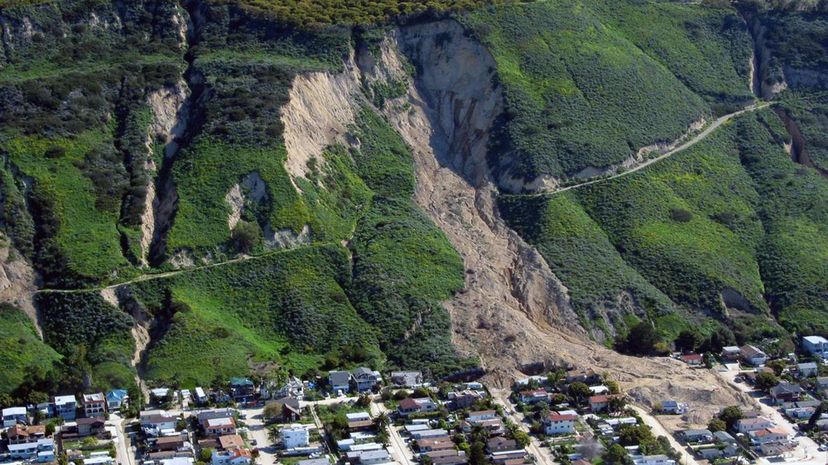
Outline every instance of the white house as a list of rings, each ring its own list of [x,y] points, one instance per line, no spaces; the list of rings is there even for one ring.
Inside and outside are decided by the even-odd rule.
[[[678,402],[674,400],[667,400],[662,402],[661,413],[667,414],[680,415],[687,413],[687,404]]]
[[[284,448],[287,449],[294,449],[300,447],[308,447],[310,438],[309,431],[306,427],[289,427],[280,429],[280,434]]]
[[[82,403],[84,411],[84,415],[89,418],[101,416],[106,412],[106,399],[103,393],[99,392],[97,393],[87,394],[83,394],[82,399]]]
[[[577,415],[569,414],[562,414],[558,412],[552,412],[543,420],[544,432],[548,435],[552,435],[571,434],[575,432],[575,423],[577,420]]]
[[[760,366],[765,364],[768,360],[768,356],[761,350],[754,346],[750,345],[746,345],[740,348],[741,354],[745,362],[753,366]]]
[[[9,454],[12,459],[29,460],[33,459],[37,456],[39,452],[51,452],[54,456],[54,441],[50,438],[44,438],[35,442],[15,444],[9,444],[8,447]]]
[[[821,336],[807,336],[803,338],[802,343],[803,349],[812,355],[824,358],[828,358],[828,340]]]
[[[2,421],[4,427],[10,427],[15,425],[19,423],[22,424],[28,424],[27,411],[25,407],[10,407],[2,410]]]
[[[472,421],[477,421],[488,420],[497,418],[497,412],[494,410],[485,410],[481,411],[473,411],[468,414],[467,420]]]
[[[812,362],[806,363],[801,363],[797,365],[797,373],[800,378],[814,377],[818,375],[818,367],[816,363]]]
[[[213,450],[211,458],[211,465],[246,465],[252,463],[252,454],[247,448],[237,448],[232,450],[221,451]]]
[[[141,427],[145,434],[149,436],[156,437],[164,435],[164,431],[175,431],[176,424],[178,419],[177,415],[163,411],[157,410],[155,411],[149,411],[141,412],[140,419]]]
[[[56,396],[54,400],[55,410],[55,415],[63,417],[67,421],[72,421],[76,419],[77,401],[73,395],[65,395],[63,396]]]
[[[676,465],[676,462],[665,455],[656,455],[646,456],[636,455],[630,457],[635,465]]]
[[[777,428],[767,428],[756,431],[752,431],[748,433],[752,443],[757,445],[781,442],[787,441],[787,435],[785,431]]]
[[[736,426],[737,432],[745,434],[753,431],[757,431],[770,428],[774,428],[776,425],[770,420],[760,417],[754,418],[744,418],[737,421]]]

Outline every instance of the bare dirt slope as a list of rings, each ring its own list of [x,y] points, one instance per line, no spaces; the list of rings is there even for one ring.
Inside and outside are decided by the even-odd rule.
[[[706,370],[691,370],[680,362],[664,358],[644,359],[624,356],[589,341],[569,303],[567,291],[537,251],[527,244],[505,225],[497,212],[494,185],[486,175],[485,154],[488,132],[501,104],[500,90],[491,85],[492,60],[485,51],[458,32],[459,26],[448,22],[407,28],[397,35],[398,46],[413,60],[418,62],[418,79],[405,98],[412,109],[404,112],[390,110],[385,113],[413,149],[418,181],[416,201],[445,233],[463,258],[467,270],[466,289],[445,305],[452,317],[455,342],[461,349],[479,355],[492,383],[503,385],[510,383],[521,367],[538,363],[562,363],[591,367],[618,380],[637,402],[649,406],[666,398],[687,401],[699,416],[709,416],[722,405],[750,403],[748,398],[727,388],[714,374]],[[446,34],[451,34],[453,40],[445,41]]]

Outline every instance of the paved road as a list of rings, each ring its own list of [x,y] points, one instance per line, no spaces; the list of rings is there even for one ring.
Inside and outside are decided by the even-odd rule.
[[[754,398],[763,416],[775,422],[777,426],[784,430],[790,435],[794,435],[796,431],[791,423],[783,416],[779,410],[767,404],[756,398],[757,394],[750,386],[745,383],[737,383],[733,380],[739,373],[738,367],[725,372],[718,372],[718,375],[730,384],[733,388],[749,394]],[[799,436],[794,439],[799,443],[794,451],[785,457],[784,463],[795,463],[798,465],[824,465],[828,464],[828,452],[820,452],[818,444],[814,441],[806,436]],[[779,464],[779,461],[772,462],[765,458],[759,458],[758,462],[764,465]]]
[[[529,429],[526,425],[524,415],[520,412],[516,411],[507,397],[509,395],[499,390],[492,389],[491,392],[494,402],[502,407],[505,415],[509,419],[527,433],[529,433]],[[536,458],[538,465],[557,465],[553,457],[549,448],[544,448],[536,437],[530,434],[530,442],[526,449]]]
[[[276,465],[278,461],[276,450],[269,437],[267,428],[265,426],[262,415],[263,411],[263,407],[255,407],[253,408],[243,408],[239,409],[240,413],[245,415],[247,419],[241,420],[248,426],[248,439],[255,440],[259,451],[259,456],[256,463],[260,465]]]
[[[723,116],[715,120],[701,132],[677,147],[657,157],[645,161],[635,167],[621,173],[616,174],[606,178],[595,179],[566,187],[565,188],[555,189],[530,195],[537,196],[556,194],[579,188],[598,183],[607,181],[629,175],[655,163],[664,160],[697,144],[708,137],[716,130],[725,123],[730,120],[745,113],[763,109],[768,107],[774,103],[764,102],[766,103],[753,104],[748,106],[741,110]]]
[[[122,465],[135,465],[135,453],[131,450],[131,446],[129,438],[125,431],[125,425],[126,421],[117,414],[110,414],[110,418],[107,422],[112,424],[116,429],[117,433],[116,442],[116,462]]]
[[[675,438],[657,419],[644,409],[634,405],[628,405],[639,414],[646,425],[650,427],[653,433],[656,437],[661,436],[665,436],[668,440],[675,451],[681,453],[680,463],[687,465],[700,465],[688,451],[686,447],[682,446]]]
[[[399,463],[403,465],[414,465],[415,461],[412,451],[400,434],[398,429],[393,424],[389,422],[387,429],[389,434],[391,453],[393,458]],[[370,406],[371,414],[374,418],[382,413],[389,415],[391,413],[381,401],[376,402],[372,402]]]

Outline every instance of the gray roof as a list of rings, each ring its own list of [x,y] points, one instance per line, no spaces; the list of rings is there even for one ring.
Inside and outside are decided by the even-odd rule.
[[[682,433],[686,436],[709,436],[713,434],[708,430],[706,429],[688,429]]]
[[[302,460],[297,462],[297,465],[330,465],[329,459],[325,458],[316,458],[318,459],[314,459]]]
[[[344,385],[349,383],[351,378],[351,374],[346,371],[329,371],[329,380],[332,385]]]
[[[782,382],[776,386],[771,389],[771,393],[777,395],[783,393],[798,393],[802,392],[802,388],[798,385],[786,382]]]
[[[730,443],[736,441],[734,437],[728,433],[724,431],[718,431],[714,433],[713,434],[714,438],[722,442],[726,442]]]

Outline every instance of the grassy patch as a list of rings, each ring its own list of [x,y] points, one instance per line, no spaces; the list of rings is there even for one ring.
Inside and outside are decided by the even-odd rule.
[[[31,372],[46,372],[50,371],[54,363],[60,360],[61,356],[50,347],[40,340],[30,319],[22,310],[4,303],[0,308],[0,362],[5,367],[0,376],[0,393],[8,394],[17,388]]]
[[[626,160],[640,148],[658,141],[672,140],[684,133],[690,124],[711,111],[704,102],[659,62],[643,52],[623,34],[604,21],[591,7],[573,0],[556,2],[537,2],[476,11],[466,16],[464,21],[492,52],[504,90],[508,117],[503,128],[506,145],[493,155],[492,165],[500,172],[527,179],[540,175],[571,177],[590,167],[605,167]],[[669,28],[669,23],[657,26]]]

